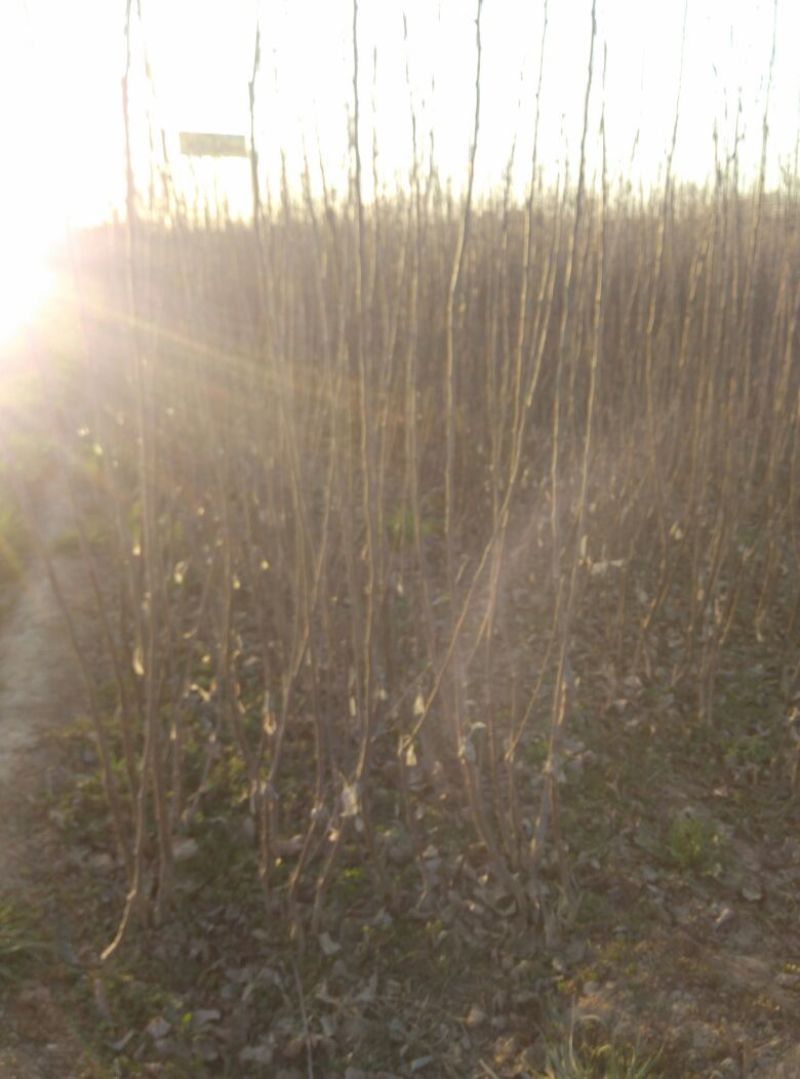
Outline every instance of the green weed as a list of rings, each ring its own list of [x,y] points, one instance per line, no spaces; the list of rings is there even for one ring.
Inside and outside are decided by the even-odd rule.
[[[681,815],[674,817],[670,824],[667,843],[670,860],[683,872],[695,872],[706,873],[711,872],[718,863],[720,855],[720,835],[713,825],[709,822],[694,816]]]
[[[568,1033],[548,1038],[545,1045],[545,1067],[539,1074],[540,1079],[656,1079],[659,1053],[643,1055],[639,1046],[618,1043],[598,1037],[595,1030],[578,1031],[573,1023]]]
[[[540,1073],[541,1079],[654,1079],[659,1074],[656,1070],[657,1056],[641,1057],[635,1048],[621,1048],[611,1044],[605,1044],[589,1049],[576,1049],[571,1036],[568,1040],[546,1047],[546,1062],[544,1070]]]

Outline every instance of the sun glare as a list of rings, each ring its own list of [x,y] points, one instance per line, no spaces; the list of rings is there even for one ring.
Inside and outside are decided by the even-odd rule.
[[[56,276],[50,263],[52,252],[46,237],[37,235],[7,220],[2,225],[4,241],[0,254],[0,348],[11,344],[28,330],[36,318],[41,315],[47,302],[55,294]]]

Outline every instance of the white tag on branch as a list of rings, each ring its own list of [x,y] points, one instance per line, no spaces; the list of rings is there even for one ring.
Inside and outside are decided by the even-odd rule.
[[[461,740],[459,754],[461,759],[469,764],[474,764],[477,759],[476,750],[474,740],[475,735],[487,729],[486,724],[480,720],[472,723],[470,729]]]
[[[188,567],[188,560],[180,560],[175,566],[173,572],[173,580],[176,585],[181,585],[185,578]]]
[[[346,818],[359,816],[359,795],[357,783],[350,784],[344,781],[341,795],[341,815]]]
[[[144,669],[142,644],[137,643],[135,647],[132,659],[132,667],[135,674],[139,677],[143,677],[145,673]]]
[[[590,573],[592,577],[604,576],[610,569],[621,569],[624,565],[624,560],[620,559],[614,560],[602,561],[591,564]]]
[[[414,717],[422,717],[425,713],[425,700],[422,694],[418,693],[415,699],[413,710]]]
[[[414,743],[412,741],[405,750],[405,766],[411,768],[416,767],[418,763],[417,755],[416,755]]]
[[[265,695],[262,714],[263,724],[263,730],[268,737],[273,737],[277,728],[277,721],[274,712],[271,707],[271,696],[268,690]]]
[[[469,764],[474,764],[476,761],[476,753],[470,731],[461,741],[459,751],[460,759]]]

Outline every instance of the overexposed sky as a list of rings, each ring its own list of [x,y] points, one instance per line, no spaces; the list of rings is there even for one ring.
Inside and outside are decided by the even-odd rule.
[[[248,133],[247,94],[257,17],[261,23],[262,59],[258,90],[258,142],[267,181],[276,182],[279,148],[285,148],[290,178],[299,174],[304,144],[314,165],[319,141],[330,184],[346,186],[347,107],[351,97],[351,3],[346,0],[141,0],[143,30],[137,25],[133,103],[141,153],[148,121],[156,133],[162,129],[185,184],[190,162],[177,160],[177,132],[184,130]],[[7,151],[0,186],[0,228],[50,233],[67,214],[77,223],[99,218],[120,201],[124,174],[121,141],[124,0],[4,0],[0,6],[0,136]],[[379,183],[389,189],[407,176],[410,147],[409,97],[404,66],[408,63],[421,144],[433,130],[439,172],[463,179],[474,107],[475,3],[466,0],[360,0],[362,146],[366,173],[371,173],[372,131],[377,133]],[[598,0],[598,32],[589,146],[590,168],[596,168],[604,46],[607,50],[605,98],[610,174],[648,183],[660,174],[673,123],[680,59],[683,0]],[[675,172],[701,183],[713,167],[713,122],[730,147],[740,101],[741,159],[751,169],[757,164],[772,33],[772,0],[689,0],[684,75]],[[486,192],[500,182],[516,134],[519,190],[523,189],[529,166],[543,5],[539,0],[484,0],[482,20],[483,54],[481,121],[477,166],[479,190]],[[589,43],[591,0],[551,0],[542,96],[540,157],[546,179],[562,174],[567,160],[575,178]],[[795,152],[800,110],[800,2],[779,0],[777,46],[770,114],[771,174]],[[246,199],[249,165],[243,160],[218,163],[194,161],[194,175],[236,201]],[[143,44],[148,56],[150,80],[144,79]],[[403,41],[403,13],[407,15],[408,43]]]

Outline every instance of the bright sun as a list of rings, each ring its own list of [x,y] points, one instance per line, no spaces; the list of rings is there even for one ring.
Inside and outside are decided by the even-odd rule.
[[[0,232],[4,238],[0,251],[0,347],[8,346],[25,333],[55,293],[56,275],[50,263],[52,255],[52,240],[44,230],[34,228],[29,220],[11,217],[7,210],[0,217]]]

